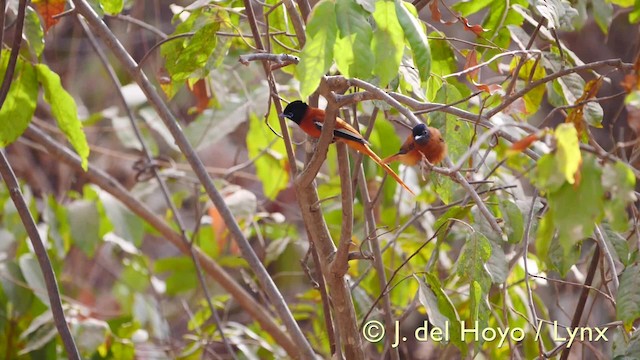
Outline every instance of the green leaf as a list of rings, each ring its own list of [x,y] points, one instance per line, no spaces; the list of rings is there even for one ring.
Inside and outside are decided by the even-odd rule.
[[[605,224],[602,228],[603,236],[606,242],[609,249],[614,249],[613,256],[614,254],[614,260],[619,260],[623,265],[627,266],[631,261],[631,254],[628,242],[619,232],[613,231],[610,227]]]
[[[628,334],[622,335],[620,334],[625,330],[621,330],[616,332],[613,339],[612,351],[614,360],[632,360],[640,358],[640,330],[635,330],[627,341]]]
[[[566,180],[563,172],[558,171],[559,166],[557,157],[550,153],[544,155],[538,159],[534,177],[532,178],[538,189],[544,192],[552,192],[557,190],[564,184]]]
[[[456,72],[457,70],[456,56],[448,41],[432,39],[429,42],[432,61],[431,66],[431,72],[437,75],[447,75]],[[437,33],[431,33],[430,37],[441,37],[441,35]],[[435,79],[433,77],[429,80]]]
[[[40,19],[36,11],[30,7],[26,7],[26,13],[24,27],[24,35],[35,55],[39,58],[42,53],[44,49],[44,31],[41,24]]]
[[[557,142],[557,149],[556,156],[558,165],[567,182],[570,184],[575,184],[575,177],[576,173],[580,167],[581,161],[581,157],[577,130],[573,124],[569,123],[560,124],[556,129],[555,134]]]
[[[354,77],[366,79],[371,77],[373,66],[373,54],[371,50],[372,32],[371,24],[367,21],[368,14],[353,0],[337,0],[335,6],[337,26],[339,31],[339,35],[334,48],[334,54],[337,66],[341,73],[346,77]]]
[[[32,253],[25,253],[19,259],[19,263],[20,269],[30,289],[32,289],[35,296],[39,298],[43,303],[49,306],[49,299],[47,295],[47,290],[44,278],[38,262]]]
[[[566,0],[547,0],[543,1],[534,1],[535,7],[539,14],[543,16],[547,21],[547,27],[551,29],[555,29],[568,31],[573,30],[572,22],[574,17],[578,15],[578,11],[572,8],[570,2]]]
[[[520,69],[518,76],[520,79],[528,81],[536,81],[544,78],[547,74],[543,66],[539,66],[535,60],[529,58]],[[546,90],[544,83],[543,85],[539,85],[524,95],[525,108],[528,114],[532,114],[538,111],[539,109]],[[520,60],[520,57],[514,57],[510,64],[510,71],[514,71]],[[521,28],[517,28],[516,29],[521,30]]]
[[[613,7],[608,1],[602,0],[593,0],[591,1],[593,8],[592,13],[597,25],[604,34],[608,34],[608,29],[610,24],[613,17]]]
[[[376,7],[373,17],[376,23],[377,27],[374,32],[372,46],[375,58],[374,74],[378,76],[380,80],[380,86],[385,87],[396,77],[401,62],[404,49],[404,36],[402,28],[399,23],[394,1],[386,0],[377,0]]]
[[[634,6],[634,4],[635,0],[605,0],[609,3],[611,3],[617,5],[621,7],[626,8]]]
[[[82,124],[78,118],[77,107],[73,98],[63,87],[60,80],[60,77],[47,66],[43,64],[37,64],[36,66],[38,80],[44,89],[46,102],[51,105],[51,111],[59,127],[65,135],[80,157],[82,162],[82,167],[86,172],[88,165],[88,159],[90,150],[84,133],[82,129]]]
[[[31,64],[24,61],[19,56],[14,73],[14,78],[5,101],[0,110],[0,146],[4,147],[15,141],[27,128],[33,116],[35,109],[38,96],[38,85],[36,72]],[[2,81],[6,73],[9,56],[9,51],[5,50],[0,50],[0,81]]]
[[[246,139],[249,158],[255,160],[256,173],[262,184],[264,195],[273,200],[281,190],[287,187],[289,181],[288,162],[284,143],[264,125],[264,124],[255,114],[251,113],[250,118],[250,124]],[[271,123],[277,123],[277,113],[274,107],[272,107],[268,121]]]
[[[141,218],[134,214],[118,200],[110,194],[96,187],[92,187],[97,193],[105,211],[105,217],[113,226],[113,231],[114,233],[137,247],[141,246],[144,233],[144,223]]]
[[[21,285],[26,282],[26,280],[18,265],[19,261],[16,259],[4,263],[3,274],[5,275],[0,277],[0,282],[2,285],[2,291],[6,296],[7,304],[3,304],[3,306],[11,307],[14,316],[21,316],[27,313],[32,304],[35,297],[33,291]]]
[[[197,277],[192,259],[189,257],[181,256],[179,257],[174,257],[161,259],[154,261],[154,271],[162,273],[164,272],[168,272],[171,274],[165,279],[167,295],[175,295],[192,290],[198,287]]]
[[[100,0],[100,3],[106,14],[111,15],[116,15],[120,13],[123,9],[124,4],[123,0]]]
[[[503,219],[507,225],[506,227],[507,233],[508,242],[514,244],[519,243],[522,239],[524,232],[524,218],[523,214],[520,209],[515,203],[508,199],[500,200],[499,206],[502,214]]]
[[[616,314],[617,319],[622,321],[626,329],[629,330],[636,319],[640,317],[640,267],[637,263],[631,266],[626,268],[620,276],[620,284],[616,298]]]
[[[602,218],[604,207],[604,191],[601,180],[602,172],[594,157],[590,155],[584,157],[581,174],[581,181],[577,186],[566,183],[556,191],[547,194],[549,209],[555,225],[558,230],[558,239],[563,248],[566,256],[572,250],[573,246],[586,237],[591,235],[597,222]]]
[[[418,17],[415,7],[411,4],[403,1],[395,1],[398,18],[406,39],[409,43],[413,54],[413,61],[419,72],[421,81],[425,81],[430,77],[431,65],[431,54],[427,37]]]
[[[585,83],[584,79],[577,74],[574,73],[564,76],[556,81],[560,86],[563,95],[567,104],[575,104],[577,101],[584,93]],[[590,102],[584,105],[584,120],[593,127],[602,128],[603,110],[600,104],[596,102]]]
[[[619,231],[625,231],[629,226],[626,209],[628,205],[636,200],[635,191],[634,193],[636,180],[632,171],[622,161],[616,161],[614,165],[607,163],[604,166],[602,177],[602,184],[609,197],[609,201],[606,201],[604,210],[606,218],[609,222],[614,230]]]
[[[640,0],[635,0],[634,8],[629,14],[629,23],[634,24],[640,21]]]
[[[493,241],[489,241],[491,248],[491,254],[486,264],[485,270],[489,273],[492,282],[498,284],[506,282],[509,273],[508,262],[504,251],[501,246],[497,242]]]
[[[477,12],[485,9],[492,4],[493,0],[475,0],[471,1],[462,1],[455,3],[451,8],[456,11],[461,15],[466,17]]]
[[[189,39],[184,41],[182,48],[172,55],[166,54],[166,67],[173,81],[187,80],[195,71],[205,66],[217,43],[217,37],[216,33],[220,27],[220,23],[216,21],[214,16],[206,17],[198,21],[209,21],[195,32],[193,36]]]
[[[83,199],[71,202],[67,207],[68,219],[73,244],[83,251],[87,256],[92,257],[100,240],[100,215],[95,202]]]
[[[306,43],[302,51],[299,64],[296,68],[296,75],[300,82],[300,91],[302,98],[306,98],[315,91],[319,84],[321,79],[332,65],[334,52],[334,46],[338,32],[336,17],[335,5],[333,1],[329,0],[322,0],[314,7],[309,19],[306,30]]]
[[[489,240],[482,234],[474,231],[465,243],[462,249],[455,266],[455,273],[464,279],[470,282],[473,280],[477,281],[482,287],[484,293],[488,293],[489,287],[491,283],[491,278],[485,266],[491,255],[492,246]]]
[[[426,273],[425,276],[426,283],[414,273],[414,277],[418,282],[419,286],[418,293],[418,299],[422,305],[427,311],[429,317],[429,321],[436,327],[440,328],[444,331],[448,326],[450,333],[450,340],[465,354],[467,348],[461,340],[461,333],[460,318],[455,307],[450,299],[446,294],[442,288],[439,279],[430,273]]]

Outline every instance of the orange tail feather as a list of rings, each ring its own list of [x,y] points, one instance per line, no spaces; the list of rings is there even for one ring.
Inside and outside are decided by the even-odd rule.
[[[415,196],[416,195],[404,182],[385,162],[366,145],[355,142],[345,141],[348,146],[358,151],[367,155],[386,171],[393,179],[410,193]],[[391,159],[388,158],[384,160]]]

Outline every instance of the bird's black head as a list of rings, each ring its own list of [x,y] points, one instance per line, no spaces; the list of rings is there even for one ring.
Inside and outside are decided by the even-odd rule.
[[[287,105],[283,112],[282,116],[291,120],[300,125],[300,122],[303,118],[307,110],[308,106],[307,104],[299,100],[295,100]]]
[[[417,125],[412,129],[412,134],[415,142],[419,144],[427,144],[431,137],[431,134],[428,128],[424,123],[421,123]]]

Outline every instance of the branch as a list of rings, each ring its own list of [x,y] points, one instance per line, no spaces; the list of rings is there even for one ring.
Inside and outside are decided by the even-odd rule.
[[[488,209],[476,191],[467,181],[464,176],[463,177],[459,171],[453,171],[451,175],[452,180],[459,183],[467,192],[473,199],[478,207],[478,208],[481,213],[485,218],[489,224],[491,228],[495,231],[497,235],[501,237],[504,235],[502,230],[498,224],[495,217],[493,215]],[[449,157],[445,157],[445,163],[448,167],[452,167],[453,165]]]
[[[39,266],[43,274],[51,311],[53,315],[55,325],[62,339],[67,355],[70,359],[79,360],[81,359],[73,337],[70,332],[63,309],[56,277],[47,252],[32,215],[20,189],[18,182],[12,169],[5,155],[4,148],[0,152],[0,174],[5,183],[22,222],[25,228],[37,258]]]
[[[337,104],[329,100],[328,106],[325,112],[325,117],[321,134],[317,142],[315,150],[310,160],[304,169],[296,179],[296,184],[301,187],[307,187],[313,182],[326,158],[329,146],[334,138],[333,134],[336,122],[336,118]]]
[[[594,233],[596,241],[599,247],[603,253],[608,264],[611,272],[611,278],[613,282],[614,290],[617,290],[619,287],[619,282],[615,264],[612,254],[605,240],[600,226],[596,225]]]
[[[471,67],[465,69],[459,72],[446,75],[442,76],[442,79],[446,79],[452,77],[457,77],[481,68],[485,66],[502,57],[515,55],[520,54],[528,54],[532,53],[541,54],[543,53],[539,50],[513,50],[515,51],[510,51],[498,54],[494,56],[490,59],[484,62]]]
[[[378,237],[376,233],[377,225],[375,219],[373,208],[374,203],[371,200],[366,181],[363,167],[360,165],[359,170],[360,176],[358,177],[360,189],[365,207],[365,214],[367,234],[369,234],[371,248],[373,255],[373,265],[376,269],[379,286],[381,290],[382,302],[382,311],[386,329],[394,329],[394,323],[392,315],[391,299],[388,292],[384,291],[388,285],[383,259]],[[386,340],[386,346],[388,349],[392,360],[399,360],[398,350],[392,346],[393,342],[393,337],[387,335]]]
[[[181,236],[168,224],[145,205],[132,196],[130,192],[125,188],[114,178],[100,169],[90,164],[86,173],[82,170],[80,158],[74,153],[31,124],[24,133],[28,138],[45,148],[39,150],[43,151],[70,166],[78,173],[86,176],[88,180],[116,198],[131,211],[144,220],[161,234],[161,238],[168,240],[185,255],[189,255],[190,249],[184,243]],[[281,328],[278,324],[269,314],[270,312],[259,303],[237,283],[231,275],[194,245],[193,249],[203,269],[229,293],[249,315],[259,323],[264,330],[270,334],[279,345],[283,347],[292,358],[298,353],[297,346]]]
[[[576,309],[573,316],[570,328],[574,329],[578,328],[590,291],[588,287],[584,287],[580,295]],[[595,273],[597,269],[600,255],[600,249],[598,245],[596,247],[590,263],[585,281],[585,285],[591,286]],[[560,360],[565,360],[568,358],[570,351],[570,347],[565,347],[561,355]]]
[[[171,134],[180,150],[187,160],[230,231],[249,266],[255,274],[258,280],[293,339],[297,345],[298,352],[297,357],[311,358],[315,356],[308,341],[302,333],[274,282],[247,240],[221,195],[218,191],[200,159],[179,126],[176,118],[163,100],[147,77],[139,68],[120,42],[85,0],[73,0],[77,10],[87,21],[94,31],[112,51],[125,70],[137,83]],[[250,3],[247,12],[251,11]]]
[[[11,50],[9,59],[0,90],[0,109],[1,109],[8,95],[13,78],[21,45],[23,28],[25,18],[26,8],[28,1],[26,0],[20,0],[18,10],[13,42],[11,46]],[[1,9],[3,19],[5,15],[4,13],[5,8]],[[0,48],[2,44],[0,37]]]
[[[349,161],[346,144],[342,143],[336,143],[338,168],[340,178],[341,188],[342,218],[342,225],[340,239],[337,252],[333,260],[330,265],[330,269],[332,274],[337,277],[342,277],[348,272],[349,249],[351,242],[353,227],[353,198],[349,165]]]

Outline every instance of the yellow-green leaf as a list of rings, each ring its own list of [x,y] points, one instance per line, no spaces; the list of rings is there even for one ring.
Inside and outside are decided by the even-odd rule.
[[[429,78],[431,69],[431,52],[426,34],[417,16],[416,10],[412,4],[402,1],[396,1],[396,10],[400,24],[404,32],[404,35],[410,46],[412,51],[414,64],[418,69],[421,81],[425,81]]]
[[[335,4],[330,0],[323,0],[315,6],[310,16],[306,31],[307,33],[307,40],[302,52],[299,63],[296,69],[296,75],[300,82],[300,92],[302,97],[305,98],[315,91],[320,83],[322,77],[329,69],[333,62],[334,46],[338,31],[336,21]]]
[[[555,132],[555,136],[557,141],[557,151],[556,155],[558,162],[559,169],[562,173],[569,184],[575,184],[575,174],[579,169],[582,160],[579,147],[578,133],[574,125],[565,123],[558,126]]]
[[[345,77],[355,77],[364,79],[368,79],[371,75],[373,67],[373,54],[371,50],[372,32],[371,24],[367,20],[368,15],[364,9],[353,0],[337,0],[335,8],[336,12],[337,27],[339,28],[338,38],[335,44],[334,51],[335,60],[339,70]]]
[[[289,166],[284,143],[253,113],[250,116],[250,126],[246,139],[249,158],[254,160],[256,169],[256,173],[262,184],[264,195],[270,199],[275,199],[279,192],[283,189],[287,187],[289,180]],[[271,107],[269,123],[274,123],[278,122],[275,107]]]
[[[52,113],[59,127],[65,135],[80,157],[82,162],[82,166],[86,171],[88,164],[88,158],[90,150],[77,113],[77,106],[72,96],[65,90],[60,81],[60,77],[47,66],[43,64],[37,64],[36,66],[38,81],[43,86],[45,94],[44,97],[46,102],[50,104]]]
[[[374,32],[372,45],[375,58],[374,74],[378,76],[380,80],[380,86],[385,87],[398,74],[398,70],[401,63],[404,47],[404,34],[397,17],[395,5],[394,1],[384,0],[378,0],[373,14],[377,27]]]
[[[33,116],[35,109],[38,96],[38,83],[36,73],[32,65],[18,58],[14,74],[14,79],[4,103],[0,111],[0,146],[5,146],[15,141],[27,128]],[[10,52],[2,49],[0,59],[0,83],[5,75]]]

